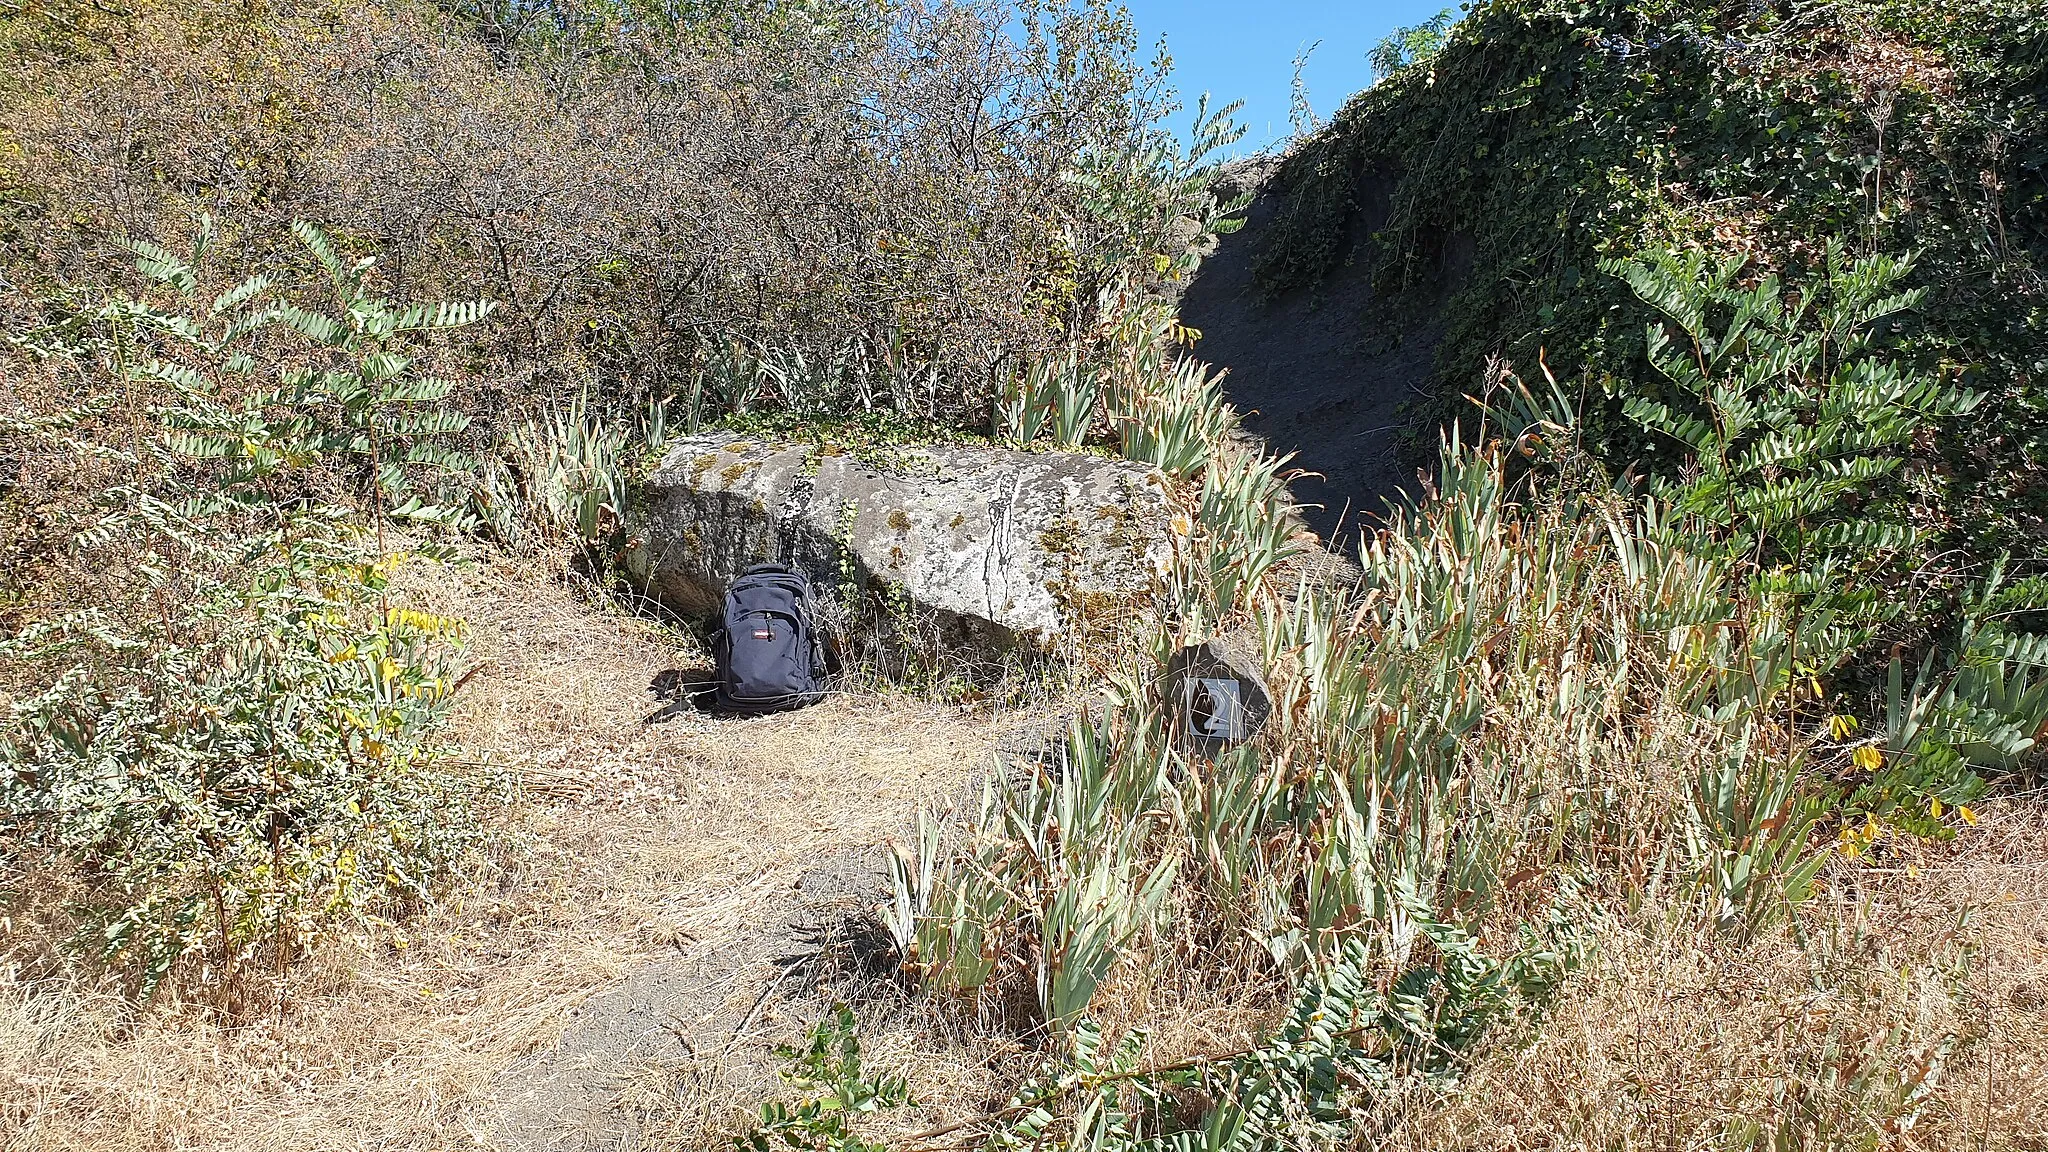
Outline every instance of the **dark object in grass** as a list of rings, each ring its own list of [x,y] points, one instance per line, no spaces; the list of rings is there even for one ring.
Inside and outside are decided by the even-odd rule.
[[[1270,713],[1271,704],[1261,667],[1250,645],[1221,637],[1181,650],[1169,661],[1160,685],[1173,718],[1173,739],[1195,756],[1210,757],[1255,735]]]
[[[714,670],[707,668],[686,669],[667,669],[655,674],[648,689],[663,705],[643,719],[646,724],[663,723],[687,712],[709,712],[715,706],[717,685]]]

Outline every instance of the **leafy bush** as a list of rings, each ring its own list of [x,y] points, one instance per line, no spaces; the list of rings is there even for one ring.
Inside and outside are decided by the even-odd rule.
[[[778,1046],[775,1054],[787,1063],[781,1078],[801,1092],[823,1092],[800,1100],[795,1106],[773,1101],[762,1106],[760,1124],[752,1131],[733,1140],[736,1147],[744,1152],[768,1152],[772,1149],[814,1149],[820,1152],[887,1152],[886,1146],[858,1139],[853,1130],[861,1119],[911,1103],[906,1085],[900,1078],[867,1076],[862,1067],[859,1040],[852,1012],[843,1004],[837,1004],[831,1015],[812,1030],[807,1047]]]
[[[281,968],[326,936],[427,898],[444,870],[484,842],[478,783],[440,763],[446,752],[433,735],[458,677],[459,623],[404,609],[377,610],[382,569],[362,564],[360,543],[334,527],[300,522],[288,549],[277,536],[238,540],[224,553],[202,527],[149,497],[139,497],[135,524],[155,540],[136,561],[156,570],[155,592],[179,604],[171,620],[125,619],[91,608],[44,622],[0,646],[0,656],[52,669],[47,687],[11,702],[0,747],[10,771],[0,781],[0,840],[30,860],[61,861],[80,871],[84,888],[72,902],[78,952],[123,973],[146,998],[190,956],[194,983],[230,989],[245,966]],[[17,890],[9,902],[35,899]]]
[[[1627,416],[1682,448],[1686,467],[1679,475],[1654,477],[1650,488],[1681,523],[1705,527],[1691,545],[1755,567],[1772,593],[1875,621],[1900,612],[1899,585],[1923,549],[1901,474],[1911,446],[1926,430],[1974,410],[1980,398],[1886,355],[1886,328],[1924,303],[1928,291],[1904,287],[1914,263],[1881,255],[1851,260],[1838,243],[1825,254],[1824,271],[1789,302],[1775,274],[1743,286],[1750,260],[1739,255],[1713,266],[1699,249],[1676,255],[1658,248],[1630,261],[1604,264],[1669,321],[1649,326],[1648,359],[1672,389],[1667,396],[1635,391],[1620,398]]]
[[[1377,43],[1368,55],[1368,60],[1375,82],[1383,81],[1404,69],[1427,63],[1441,50],[1456,16],[1452,9],[1446,8],[1427,20],[1416,25],[1398,28]]]
[[[1162,126],[1171,106],[1126,14],[1105,1],[1012,9],[969,2],[664,5],[631,2],[518,14],[498,6],[407,4],[344,12],[178,0],[140,13],[35,9],[0,21],[0,270],[38,292],[85,264],[77,234],[169,235],[204,207],[231,225],[251,263],[291,250],[289,221],[318,218],[380,258],[395,293],[416,298],[483,292],[504,304],[499,325],[475,336],[470,365],[484,381],[463,410],[516,425],[530,399],[566,404],[578,394],[615,421],[647,399],[684,399],[705,419],[754,404],[978,423],[1012,372],[1094,332],[1101,288],[1117,282],[1154,294],[1178,282],[1232,215],[1210,195],[1205,151],[1230,138],[1225,113],[1198,110],[1194,153]],[[142,108],[129,146],[101,130]]]
[[[52,892],[65,892],[78,950],[149,996],[177,973],[233,1002],[244,975],[285,965],[331,933],[361,926],[425,898],[448,868],[482,843],[487,827],[476,810],[496,786],[485,774],[451,769],[433,736],[459,673],[460,623],[392,604],[386,583],[405,556],[388,550],[387,519],[423,528],[459,519],[448,473],[466,461],[445,443],[465,422],[440,406],[453,384],[417,371],[414,345],[425,332],[468,325],[489,310],[481,304],[395,307],[369,293],[370,260],[345,261],[318,228],[295,229],[336,301],[331,310],[275,298],[270,276],[252,276],[211,297],[200,290],[211,230],[203,227],[189,261],[149,242],[129,243],[149,292],[76,291],[48,302],[49,320],[14,343],[88,398],[20,425],[55,451],[116,457],[127,483],[79,492],[46,510],[73,528],[63,556],[43,571],[30,623],[4,645],[14,691],[0,745],[11,770],[0,781],[0,841],[41,868],[14,876],[7,900],[43,915]],[[353,499],[371,501],[376,530],[362,529]],[[123,445],[90,424],[106,419],[130,434]],[[120,410],[93,397],[121,396]]]
[[[1842,805],[1848,813],[1882,820],[1919,835],[1943,838],[1953,834],[1953,824],[1942,819],[1944,806],[1971,820],[1967,804],[1986,792],[1987,780],[2016,774],[2037,758],[2048,733],[2048,637],[2014,629],[2005,617],[2016,612],[2035,612],[2048,596],[2039,578],[2008,587],[2001,572],[1997,572],[1962,605],[1960,633],[1951,645],[1926,654],[1908,681],[1904,661],[1896,654],[1889,660],[1874,741],[1854,743],[1850,767],[1841,774],[1855,785]],[[1849,847],[1866,846],[1877,826],[1865,823],[1862,840],[1848,839]],[[1854,725],[1844,723],[1844,735],[1853,738]]]
[[[1346,1139],[1373,1110],[1374,1096],[1409,1078],[1445,1087],[1456,1082],[1458,1060],[1497,1018],[1542,1007],[1553,984],[1579,963],[1577,937],[1567,923],[1552,924],[1547,940],[1531,933],[1516,941],[1522,950],[1502,961],[1486,956],[1470,936],[1436,920],[1426,908],[1412,907],[1421,934],[1436,953],[1432,961],[1411,966],[1381,992],[1371,978],[1383,959],[1357,939],[1303,981],[1280,1028],[1243,1052],[1194,1058],[1165,1068],[1141,1069],[1135,1059],[1144,1037],[1134,1034],[1106,1053],[1099,1029],[1086,1021],[1071,1034],[1069,1054],[1024,1084],[989,1126],[990,1147],[1012,1149],[1059,1146],[1132,1152],[1320,1146]],[[1215,1101],[1204,1115],[1181,1117],[1184,1094]]]
[[[368,294],[366,276],[376,261],[368,256],[346,263],[320,229],[299,221],[292,228],[329,280],[337,303],[334,312],[263,300],[273,285],[268,276],[253,276],[216,297],[203,320],[138,310],[129,317],[167,338],[166,358],[150,357],[132,371],[171,389],[175,400],[157,407],[172,454],[212,465],[219,500],[206,502],[211,510],[244,509],[272,521],[297,514],[306,495],[305,472],[314,468],[362,469],[380,532],[386,513],[420,523],[449,523],[460,519],[460,490],[473,461],[444,442],[469,426],[469,418],[445,405],[455,386],[451,379],[418,373],[404,345],[420,333],[473,325],[493,310],[482,301],[398,308]],[[154,243],[131,242],[144,276],[174,288],[181,303],[193,303],[198,284],[194,269]],[[257,358],[237,345],[271,327],[283,327],[304,338],[308,348],[274,364],[277,384],[259,383]],[[211,231],[210,217],[202,227],[196,258],[203,256]],[[443,481],[425,493],[443,504],[422,501],[421,478]],[[215,362],[202,368],[175,357],[191,354]]]
[[[1911,562],[1933,573],[1981,574],[2000,554],[2031,555],[2048,513],[2048,398],[2043,395],[2042,218],[2043,62],[2048,60],[2048,16],[2036,0],[1975,0],[1941,11],[1899,0],[1859,0],[1811,10],[1783,5],[1655,0],[1490,0],[1417,49],[1436,48],[1427,66],[1394,71],[1284,156],[1270,188],[1278,212],[1253,255],[1269,290],[1313,289],[1343,265],[1361,265],[1373,283],[1366,330],[1441,336],[1427,421],[1464,418],[1459,395],[1495,355],[1529,367],[1541,356],[1595,400],[1583,415],[1584,443],[1613,468],[1676,478],[1684,449],[1625,416],[1624,401],[1665,397],[1670,386],[1644,359],[1643,306],[1621,281],[1599,275],[1600,262],[1658,249],[1710,252],[1709,264],[1746,255],[1756,278],[1777,274],[1789,307],[1793,290],[1825,289],[1830,242],[1853,253],[1918,252],[1917,271],[1892,290],[1931,289],[1910,325],[1900,325],[1894,361],[1979,395],[1971,420],[1933,419],[1909,446],[1922,551]]]
[[[1661,525],[1674,546],[1723,559],[1737,578],[1750,580],[1759,611],[1828,625],[1801,640],[1791,675],[1813,677],[1844,671],[1881,624],[1906,615],[1913,600],[1961,592],[1954,617],[1961,635],[1928,651],[1910,690],[1903,682],[1901,655],[1893,653],[1884,696],[1887,756],[1872,747],[1844,773],[1862,782],[1847,798],[1849,812],[1883,814],[1926,834],[1945,830],[1923,811],[1964,804],[1983,789],[1975,768],[2012,771],[2048,716],[2035,681],[2048,655],[2048,639],[1984,620],[1994,598],[2008,612],[2038,612],[2046,603],[2036,580],[2003,589],[2002,561],[1986,589],[1973,590],[1958,573],[1930,588],[1920,572],[1928,548],[1903,471],[1914,444],[1933,428],[1971,413],[1981,398],[1898,360],[1887,329],[1926,301],[1927,290],[1905,288],[1914,262],[1878,255],[1853,260],[1832,244],[1816,277],[1789,303],[1774,275],[1743,286],[1748,260],[1737,256],[1712,267],[1703,252],[1656,252],[1606,266],[1668,320],[1651,326],[1646,341],[1651,362],[1673,390],[1665,396],[1639,391],[1622,397],[1623,411],[1642,426],[1683,446],[1685,469],[1649,482],[1667,513]],[[1938,684],[1931,673],[1938,662],[1955,670]],[[1797,723],[1796,697],[1788,699],[1787,723]]]

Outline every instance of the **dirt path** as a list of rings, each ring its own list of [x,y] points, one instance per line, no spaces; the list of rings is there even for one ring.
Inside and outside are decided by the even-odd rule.
[[[1057,719],[1048,713],[977,715],[897,694],[841,695],[800,713],[752,719],[715,718],[691,711],[649,724],[658,704],[646,687],[661,670],[700,663],[686,642],[642,622],[616,617],[594,623],[581,603],[470,578],[457,609],[478,628],[477,653],[493,661],[486,680],[473,686],[465,717],[471,743],[529,768],[528,778],[559,793],[550,815],[588,856],[583,866],[606,873],[598,902],[635,907],[661,946],[622,956],[617,978],[584,981],[584,997],[493,1079],[486,1094],[494,1137],[506,1148],[539,1150],[687,1146],[732,1127],[736,1114],[775,1091],[773,1044],[797,1039],[820,1014],[835,982],[884,974],[890,962],[869,914],[888,895],[883,841],[907,831],[920,804],[956,801],[1000,753],[1026,753],[1040,744]]]
[[[1036,747],[1055,715],[972,713],[895,693],[838,697],[794,715],[734,721],[687,713],[653,725],[652,678],[697,656],[686,638],[625,614],[603,611],[546,579],[492,568],[409,572],[407,599],[470,622],[472,655],[485,663],[460,693],[454,736],[464,748],[516,769],[529,785],[524,817],[485,874],[432,913],[336,946],[323,962],[307,964],[270,1013],[224,1026],[201,1010],[133,1013],[111,997],[0,984],[0,1143],[10,1152],[68,1149],[512,1149],[698,1149],[720,1146],[776,1087],[773,1044],[800,1039],[836,995],[860,984],[863,1039],[875,1061],[916,1077],[929,1098],[975,1099],[992,1081],[979,1056],[935,1036],[915,1004],[832,959],[877,954],[878,941],[845,940],[846,924],[882,898],[883,841],[906,830],[920,803],[960,798],[1003,748]]]

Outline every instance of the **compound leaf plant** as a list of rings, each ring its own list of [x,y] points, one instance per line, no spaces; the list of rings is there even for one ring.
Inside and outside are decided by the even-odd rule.
[[[74,952],[147,998],[177,975],[232,1005],[253,969],[279,969],[337,931],[372,926],[427,896],[448,866],[480,845],[483,825],[467,813],[496,787],[489,774],[449,768],[435,732],[460,677],[461,622],[392,604],[387,579],[403,558],[383,551],[383,516],[447,522],[425,482],[463,461],[445,442],[467,419],[443,405],[453,384],[414,370],[419,335],[476,322],[491,310],[482,303],[394,306],[368,292],[369,259],[345,260],[325,233],[305,222],[294,229],[336,294],[332,310],[276,299],[277,281],[260,273],[206,297],[201,267],[213,234],[206,221],[188,258],[148,241],[125,242],[147,287],[138,295],[111,289],[47,302],[56,319],[9,340],[30,355],[76,374],[90,392],[125,396],[143,434],[123,451],[132,481],[109,488],[71,546],[99,587],[73,611],[46,614],[0,644],[0,656],[29,671],[0,728],[0,842],[19,855],[59,863],[78,879],[60,912],[75,925]],[[358,507],[368,497],[380,537],[372,554]],[[66,420],[24,429],[45,438],[61,435]],[[8,904],[33,904],[38,892],[5,891]]]
[[[1648,484],[1672,544],[1748,573],[1755,613],[1749,626],[1785,628],[1797,652],[1778,669],[1788,710],[1802,698],[1798,686],[1845,667],[1887,626],[1911,625],[1906,606],[1945,590],[1916,584],[1915,566],[1928,550],[1924,516],[1906,468],[1917,443],[1978,409],[1980,397],[1897,353],[1897,330],[1929,297],[1926,287],[1909,287],[1915,258],[1876,254],[1855,258],[1834,242],[1805,283],[1788,290],[1776,274],[1755,275],[1744,257],[1715,260],[1699,249],[1657,249],[1602,265],[1661,317],[1645,329],[1647,357],[1662,388],[1634,388],[1619,396],[1623,412],[1645,430],[1680,446],[1683,466],[1654,475]],[[1906,677],[1897,653],[1883,679],[1885,730],[1874,743],[1854,742],[1848,806],[1932,835],[1944,827],[1926,814],[1972,799],[1985,786],[1979,770],[2012,770],[2048,716],[2036,679],[2048,649],[2008,625],[2014,610],[2040,604],[2038,580],[2008,584],[1998,563],[1988,578],[1956,589],[1955,636],[1928,651],[1917,676]]]

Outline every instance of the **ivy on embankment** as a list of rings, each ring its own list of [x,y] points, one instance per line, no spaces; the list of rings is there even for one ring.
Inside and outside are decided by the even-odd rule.
[[[1937,8],[1896,0],[1828,4],[1676,3],[1669,0],[1497,0],[1476,5],[1439,51],[1353,98],[1328,125],[1289,152],[1273,179],[1283,205],[1254,258],[1265,291],[1312,290],[1345,263],[1368,263],[1374,287],[1367,328],[1396,333],[1441,310],[1436,417],[1456,415],[1490,355],[1533,372],[1540,356],[1583,400],[1592,445],[1612,464],[1669,473],[1684,464],[1677,446],[1624,418],[1621,404],[1662,388],[1644,356],[1645,308],[1599,263],[1648,249],[1696,247],[1751,256],[1757,276],[1774,271],[1795,287],[1813,273],[1830,239],[1862,252],[1919,253],[1919,281],[1934,292],[1901,333],[1907,356],[1986,397],[1970,420],[1917,447],[1913,475],[1935,547],[1972,571],[2003,551],[2033,557],[2048,526],[2048,227],[2048,9],[2042,0],[1970,0]],[[1351,241],[1362,219],[1378,231]]]

